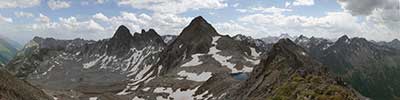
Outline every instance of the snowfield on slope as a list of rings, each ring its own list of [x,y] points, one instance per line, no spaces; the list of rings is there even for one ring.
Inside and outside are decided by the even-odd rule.
[[[182,77],[186,77],[187,81],[188,80],[199,82],[207,81],[208,79],[212,77],[212,73],[210,72],[202,72],[202,73],[198,75],[195,73],[186,72],[185,70],[181,71],[177,74]]]

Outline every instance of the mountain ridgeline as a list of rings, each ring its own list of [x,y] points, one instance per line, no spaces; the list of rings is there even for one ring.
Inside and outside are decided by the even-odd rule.
[[[51,38],[36,37],[23,47],[17,54],[5,67],[16,80],[24,82],[44,91],[40,96],[58,100],[172,100],[296,100],[361,100],[369,98],[379,100],[394,100],[399,98],[400,80],[396,78],[400,70],[399,45],[395,40],[391,42],[373,42],[360,38],[350,38],[343,36],[335,42],[326,39],[313,37],[309,38],[305,36],[293,37],[285,35],[260,39],[254,39],[248,36],[238,35],[231,37],[227,35],[222,35],[209,23],[202,16],[194,18],[177,36],[172,35],[162,36],[152,29],[132,33],[127,27],[121,25],[111,38],[95,41],[79,39],[69,40],[59,40]]]

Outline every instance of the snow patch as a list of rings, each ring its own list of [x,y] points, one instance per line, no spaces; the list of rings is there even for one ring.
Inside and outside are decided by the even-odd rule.
[[[196,66],[202,64],[201,60],[200,62],[199,56],[205,55],[203,54],[193,54],[192,56],[191,54],[192,60],[188,62],[187,62],[180,67],[185,67]]]
[[[180,88],[175,91],[172,90],[172,88],[157,87],[153,92],[156,93],[166,93],[170,95],[166,98],[164,98],[160,96],[157,97],[157,100],[167,100],[171,99],[176,100],[197,100],[199,99],[193,96],[199,87],[197,87],[194,89],[189,89],[185,91],[182,91]]]
[[[331,44],[328,44],[326,45],[321,49],[325,50],[331,46]]]
[[[251,51],[251,56],[254,57],[259,57],[259,56],[261,53],[262,52],[258,53],[255,48],[250,47]]]
[[[99,57],[96,59],[87,63],[84,63],[83,66],[84,69],[88,69],[92,67],[96,64],[99,62],[97,61],[100,61],[103,57],[107,56],[105,54],[103,55],[100,57]]]
[[[199,82],[207,81],[210,77],[211,79],[212,73],[210,72],[202,72],[202,73],[198,75],[195,73],[186,72],[185,70],[181,71],[177,74],[182,77],[186,77],[187,81],[188,80]]]
[[[151,89],[150,87],[147,87],[142,89],[143,91],[147,91]]]
[[[89,100],[98,100],[98,97],[90,97]]]
[[[302,50],[301,55],[306,56],[307,54],[303,51]]]
[[[137,97],[136,95],[132,100],[145,100],[145,99]]]
[[[164,43],[169,43],[169,41],[170,41],[174,38],[169,36],[168,36],[164,39]]]
[[[212,96],[213,98],[213,94],[206,95],[208,94],[208,91],[205,91],[205,92],[199,95],[195,96],[196,99],[201,100],[207,100],[211,98]],[[206,96],[205,98],[203,97]]]

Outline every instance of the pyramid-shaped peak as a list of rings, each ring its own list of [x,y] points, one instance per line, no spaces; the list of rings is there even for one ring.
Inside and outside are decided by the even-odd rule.
[[[394,39],[390,42],[396,43],[400,43],[400,40],[398,39]]]
[[[275,44],[274,44],[270,53],[272,52],[273,53],[279,53],[283,55],[287,55],[292,54],[299,56],[307,56],[307,54],[305,50],[306,49],[304,49],[300,46],[293,42],[292,40],[285,38],[286,39],[281,39]]]
[[[300,35],[299,38],[303,38],[307,39],[309,37],[303,36],[305,35]]]
[[[275,45],[296,45],[294,42],[287,38],[282,38],[284,39],[280,39]]]
[[[350,44],[350,42],[351,42],[349,37],[346,35],[341,36],[336,42],[336,43],[342,44],[345,43],[346,44]]]
[[[213,26],[206,21],[203,17],[199,16],[195,18],[194,18],[188,26],[184,28],[182,32],[180,34],[177,39],[180,40],[188,41],[192,41],[194,39],[202,39],[207,37],[207,38],[219,35]]]
[[[192,21],[192,23],[195,22],[207,23],[207,22],[202,16],[199,16],[195,17]]]
[[[349,40],[350,38],[346,35],[344,35],[342,36],[337,40]]]
[[[120,26],[119,26],[113,37],[113,39],[131,39],[133,37],[129,30],[126,26],[122,25]]]

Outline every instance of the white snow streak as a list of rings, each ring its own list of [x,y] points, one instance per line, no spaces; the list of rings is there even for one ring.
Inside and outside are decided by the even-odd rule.
[[[202,72],[202,73],[198,75],[195,73],[193,73],[187,72],[183,70],[184,71],[180,71],[178,74],[179,76],[186,77],[187,81],[188,80],[199,82],[207,81],[210,77],[211,79],[212,73],[210,72]]]
[[[99,98],[97,97],[90,97],[89,100],[97,100]]]
[[[197,98],[193,96],[197,90],[198,88],[197,86],[196,88],[191,90],[189,89],[185,91],[182,91],[180,88],[175,91],[172,90],[172,88],[157,87],[153,92],[156,93],[165,93],[169,94],[168,98],[164,98],[160,97],[160,96],[155,99],[160,100],[167,100],[171,99],[176,100],[197,100]]]
[[[193,54],[192,56],[191,54],[192,60],[188,62],[187,62],[180,67],[185,67],[196,66],[202,64],[201,60],[200,62],[199,56],[205,55],[203,54]]]

